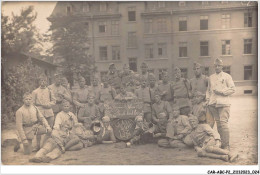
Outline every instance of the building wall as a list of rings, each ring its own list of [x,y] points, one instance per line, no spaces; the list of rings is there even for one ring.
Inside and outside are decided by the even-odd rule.
[[[129,58],[137,58],[137,71],[140,72],[140,64],[145,61],[158,77],[159,69],[166,68],[173,78],[173,67],[188,68],[188,78],[193,77],[193,62],[196,61],[209,68],[209,74],[214,73],[213,61],[218,57],[223,59],[225,66],[231,66],[230,70],[234,81],[239,81],[238,85],[242,87],[244,80],[244,65],[253,65],[252,79],[257,81],[257,5],[251,4],[243,4],[239,1],[234,2],[222,3],[222,1],[209,1],[207,5],[202,5],[202,2],[186,2],[186,5],[180,7],[178,1],[166,1],[163,7],[159,7],[159,2],[154,1],[150,2],[107,2],[107,12],[99,12],[99,2],[89,2],[90,8],[90,12],[81,12],[80,8],[76,8],[77,4],[80,4],[84,2],[71,3],[73,8],[78,9],[73,13],[79,15],[73,19],[83,22],[87,22],[89,27],[90,46],[90,52],[92,53],[99,71],[107,71],[109,63],[115,63],[118,69],[122,69],[124,64],[129,64]],[[67,2],[58,2],[56,7],[52,15],[55,20],[55,15],[63,13],[66,15],[66,10]],[[136,32],[137,38],[137,45],[133,48],[128,48],[128,32]],[[209,41],[209,56],[200,56],[200,41]],[[186,58],[179,58],[179,42],[187,42],[188,53]],[[222,56],[222,40],[230,40],[231,46],[231,54]],[[244,54],[244,39],[253,38],[252,54]],[[166,56],[159,58],[157,53],[158,49],[158,43],[166,43],[167,52]],[[153,48],[154,58],[150,59],[145,58],[145,44],[153,44]],[[99,46],[107,46],[108,61],[101,61],[99,55]],[[252,27],[244,27],[244,13],[252,11]],[[111,20],[119,20],[119,35],[111,35]],[[112,59],[112,46],[120,45],[120,60],[116,61]],[[227,29],[222,29],[222,14],[230,14],[230,27]],[[208,30],[200,30],[200,16],[208,15]],[[187,31],[179,31],[179,17],[187,16]],[[128,21],[128,7],[134,7],[136,12],[136,21],[132,22]],[[158,32],[158,20],[165,17],[167,29],[165,32]],[[145,33],[145,19],[152,19],[153,32],[149,34]],[[103,21],[106,22],[106,33],[100,34],[98,24]]]

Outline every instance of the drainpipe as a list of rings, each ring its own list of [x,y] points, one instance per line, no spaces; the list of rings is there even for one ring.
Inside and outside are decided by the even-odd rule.
[[[171,68],[172,72],[172,76],[173,74],[174,66],[174,62],[175,62],[173,58],[174,58],[174,54],[173,41],[173,12],[171,9],[171,16],[170,14],[171,20],[171,60],[170,58],[171,62],[171,64],[172,70]],[[174,77],[173,75],[172,77]]]

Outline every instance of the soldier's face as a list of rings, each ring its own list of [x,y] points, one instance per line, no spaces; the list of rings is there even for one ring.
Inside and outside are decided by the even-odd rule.
[[[165,75],[162,77],[163,81],[164,82],[168,82],[169,77],[167,76],[169,75]]]
[[[115,73],[116,69],[113,65],[112,67],[109,68],[109,70],[111,73]]]
[[[67,102],[65,103],[63,103],[63,111],[65,112],[69,112],[70,108],[70,104]]]
[[[125,73],[128,73],[129,71],[129,67],[124,67],[124,69],[123,69]]]
[[[26,106],[30,106],[32,102],[32,97],[33,96],[29,95],[25,97],[24,97],[23,101]]]
[[[143,80],[142,83],[142,87],[146,87],[147,82],[145,81],[147,80]]]
[[[181,72],[180,71],[176,71],[175,74],[176,79],[180,79],[181,77]]]
[[[150,85],[154,86],[156,81],[154,78],[151,78],[149,81]]]
[[[55,84],[59,86],[60,84],[61,86],[61,78],[60,77],[56,77],[55,80]]]
[[[108,128],[108,127],[110,123],[109,121],[103,121],[104,127],[107,128]]]
[[[140,120],[136,122],[136,125],[140,127],[142,127],[143,122],[144,121]]]
[[[94,97],[89,97],[88,102],[90,104],[94,104]]]
[[[82,79],[79,81],[79,85],[81,88],[85,86],[85,81],[86,80]]]
[[[201,75],[201,68],[200,67],[196,67],[195,69],[194,67],[194,74],[197,76]]]
[[[215,64],[214,67],[215,65],[215,71],[216,73],[220,73],[222,70],[223,66],[219,64]]]
[[[198,120],[191,120],[189,121],[192,128],[196,128],[198,125]]]
[[[61,81],[61,85],[65,87],[67,87],[68,81],[66,78],[62,78]]]
[[[92,84],[93,82],[93,86],[97,86],[98,84],[98,80],[95,78],[94,77]]]
[[[40,79],[40,81],[39,82],[41,87],[43,87],[47,86],[47,80],[45,79]]]
[[[126,91],[124,87],[120,87],[120,91],[123,95],[124,93],[125,95]]]

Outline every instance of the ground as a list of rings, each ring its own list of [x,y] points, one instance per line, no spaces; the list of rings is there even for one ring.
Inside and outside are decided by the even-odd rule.
[[[232,163],[225,162],[221,160],[217,160],[206,158],[197,157],[196,152],[192,149],[167,149],[161,148],[154,144],[135,146],[128,148],[116,148],[114,144],[108,145],[98,145],[91,147],[89,147],[79,151],[67,152],[58,159],[47,164],[50,165],[256,165],[258,158],[257,131],[258,127],[257,112],[257,96],[236,96],[231,98],[232,104],[231,111],[231,115],[229,123],[230,129],[230,139],[231,149],[239,154],[239,158],[236,162]],[[23,155],[21,149],[17,153],[13,152],[13,146],[9,146],[5,147],[2,147],[2,163],[6,165],[26,165],[35,164],[28,162],[29,158],[33,157],[35,153],[28,155]],[[9,128],[14,128],[14,124],[7,127],[2,132],[2,141],[14,135],[14,129]]]

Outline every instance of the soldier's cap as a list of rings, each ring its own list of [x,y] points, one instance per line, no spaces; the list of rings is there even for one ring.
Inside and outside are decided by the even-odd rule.
[[[139,115],[135,117],[135,121],[138,122],[139,121],[143,121],[143,116]]]
[[[25,92],[23,95],[23,99],[29,96],[32,96],[32,93],[28,92]]]
[[[78,81],[85,81],[85,78],[83,76],[79,76]]]
[[[198,118],[197,117],[193,115],[189,115],[188,119],[190,120],[188,121],[198,121]]]
[[[223,65],[223,61],[219,58],[217,58],[216,60],[215,58],[214,65]]]
[[[103,122],[110,122],[110,117],[106,116],[105,115],[102,119]]]
[[[123,69],[128,68],[129,68],[129,65],[128,64],[124,64]]]
[[[196,62],[194,62],[193,67],[193,69],[197,68],[201,68],[201,64],[200,64]]]
[[[41,74],[39,77],[39,80],[47,80],[47,76],[45,74]]]
[[[87,96],[87,98],[92,98],[90,97],[95,98],[95,94],[93,92],[89,92]]]
[[[156,78],[154,74],[153,73],[149,73],[148,75],[148,79],[154,78],[155,79]]]
[[[144,62],[141,64],[141,68],[148,68],[147,64]]]
[[[114,63],[110,63],[109,66],[110,69],[113,65],[115,68],[115,64]]]
[[[165,112],[160,112],[162,113],[159,113],[158,117],[159,119],[163,119],[163,118],[167,117],[167,116]]]
[[[174,72],[181,72],[180,68],[179,67],[175,67],[174,70]]]
[[[68,100],[64,99],[62,101],[62,105],[66,104],[70,104],[70,102]]]

